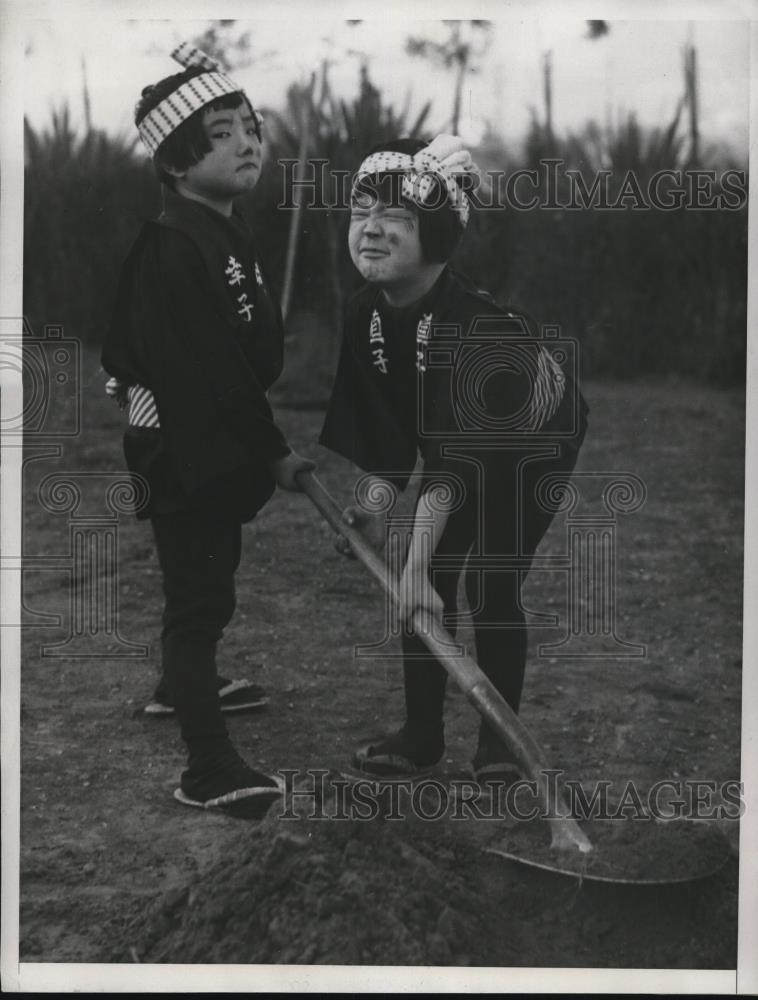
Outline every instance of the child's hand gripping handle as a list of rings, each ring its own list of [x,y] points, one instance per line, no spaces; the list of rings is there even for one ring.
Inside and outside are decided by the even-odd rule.
[[[309,498],[333,530],[346,539],[355,554],[396,601],[398,595],[396,582],[390,580],[383,559],[378,556],[374,548],[364,537],[359,530],[343,520],[342,511],[334,500],[315,475],[308,471],[297,473],[296,479],[298,486]]]
[[[315,462],[292,451],[273,463],[272,470],[278,486],[282,489],[289,491],[297,491],[301,489],[300,482],[298,478],[301,473],[305,473],[316,468]]]

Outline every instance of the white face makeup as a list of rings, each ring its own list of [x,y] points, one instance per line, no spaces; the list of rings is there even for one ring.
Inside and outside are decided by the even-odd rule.
[[[426,269],[420,239],[418,217],[412,209],[401,206],[391,206],[371,195],[358,193],[353,197],[349,235],[349,247],[352,261],[366,281],[385,287],[412,282]]]
[[[256,121],[247,104],[243,103],[235,109],[208,110],[204,116],[204,127],[212,149],[198,162],[177,175],[177,189],[184,195],[219,207],[229,206],[234,198],[254,188],[260,176],[262,156],[262,144],[258,137]]]

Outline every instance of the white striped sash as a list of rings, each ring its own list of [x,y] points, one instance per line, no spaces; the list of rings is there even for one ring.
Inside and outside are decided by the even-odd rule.
[[[159,428],[160,425],[157,408],[153,394],[150,390],[140,385],[131,385],[127,393],[127,408],[129,424],[133,426]]]
[[[129,426],[160,428],[157,406],[152,392],[145,387],[138,384],[133,384],[127,388],[125,400],[120,395],[123,385],[117,378],[110,378],[107,382],[105,388],[106,394],[112,398],[121,399],[120,405],[127,410]]]

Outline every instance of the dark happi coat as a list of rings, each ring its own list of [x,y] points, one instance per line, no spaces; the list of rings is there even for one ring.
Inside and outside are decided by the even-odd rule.
[[[586,426],[587,407],[570,373],[551,358],[557,344],[540,340],[534,322],[517,310],[499,306],[493,298],[448,268],[421,301],[406,309],[392,310],[377,287],[366,285],[347,303],[341,357],[320,442],[367,471],[382,476],[404,489],[420,455],[425,477],[456,476],[469,500],[477,498],[485,483],[489,498],[502,498],[511,488],[517,465],[533,449],[536,454],[569,455],[579,449]]]
[[[237,211],[228,219],[207,206],[166,191],[166,209],[157,221],[145,223],[122,268],[113,322],[105,340],[102,356],[104,369],[123,383],[143,385],[153,392],[161,428],[129,427],[123,441],[129,469],[147,479],[151,493],[150,503],[141,516],[176,510],[204,508],[223,510],[249,520],[276,488],[269,464],[290,451],[274,420],[265,393],[282,371],[283,331],[280,310],[264,276],[251,231]]]

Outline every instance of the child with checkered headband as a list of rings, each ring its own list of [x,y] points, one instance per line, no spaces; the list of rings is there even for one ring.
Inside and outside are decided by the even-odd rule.
[[[236,608],[235,575],[241,556],[241,525],[253,518],[279,488],[297,490],[296,474],[315,465],[292,451],[275,421],[266,394],[282,371],[283,325],[253,234],[236,207],[235,198],[253,190],[261,173],[262,119],[245,94],[209,57],[185,43],[172,54],[186,69],[143,90],[134,119],[163,186],[164,209],[158,220],[146,222],[123,264],[112,323],[103,345],[102,365],[112,377],[107,388],[128,410],[124,449],[127,466],[145,485],[148,499],[136,516],[150,520],[162,573],[165,602],[161,633],[162,675],[154,698],[146,710],[153,715],[176,715],[189,760],[174,797],[184,804],[258,817],[282,794],[280,781],[249,766],[232,746],[222,712],[263,705],[266,693],[246,681],[230,681],[217,675],[216,647]]]

